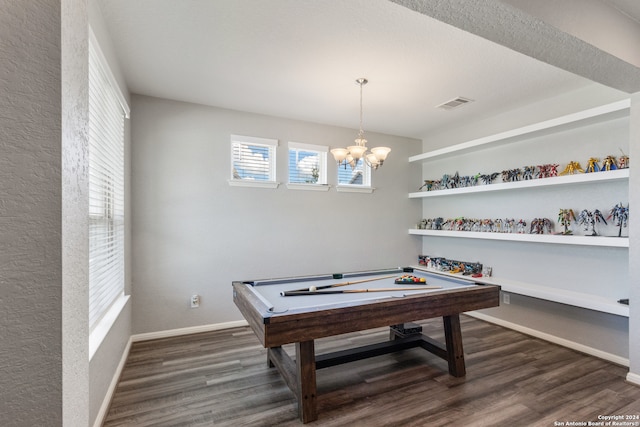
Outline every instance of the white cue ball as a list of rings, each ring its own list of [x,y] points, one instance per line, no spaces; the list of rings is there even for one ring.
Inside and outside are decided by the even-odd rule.
[[[317,290],[316,286],[311,286],[310,288],[309,286],[309,291],[311,292],[315,292]]]

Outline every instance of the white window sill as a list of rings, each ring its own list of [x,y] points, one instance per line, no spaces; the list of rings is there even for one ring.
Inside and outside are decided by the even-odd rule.
[[[278,187],[280,183],[273,181],[267,181],[245,180],[231,179],[228,181],[230,186],[245,187],[265,188],[269,188],[273,189]]]
[[[328,191],[330,187],[329,185],[325,184],[314,184],[292,183],[288,183],[286,188],[293,190],[319,191]]]
[[[344,192],[365,193],[372,193],[375,189],[372,187],[361,186],[347,185],[338,185],[335,189],[339,192]]]
[[[89,360],[91,360],[107,335],[131,296],[124,294],[114,302],[109,309],[95,326],[91,332],[89,338]]]

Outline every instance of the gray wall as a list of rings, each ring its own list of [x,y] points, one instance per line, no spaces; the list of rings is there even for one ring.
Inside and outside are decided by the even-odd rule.
[[[133,314],[134,334],[239,320],[243,318],[232,303],[231,282],[235,280],[381,268],[415,263],[421,244],[419,239],[406,233],[420,215],[420,202],[408,199],[407,194],[420,181],[420,168],[408,166],[407,158],[420,150],[421,141],[371,133],[367,134],[370,146],[388,145],[392,151],[386,164],[373,174],[373,194],[339,193],[333,187],[327,192],[287,190],[287,141],[334,146],[349,145],[357,132],[353,130],[164,100],[135,95],[132,104],[133,256]],[[277,180],[284,183],[276,189],[230,187],[230,134],[275,138],[280,141],[277,153]],[[203,296],[200,308],[190,309],[187,301],[194,292]],[[329,162],[329,184],[335,184],[336,164]]]
[[[89,334],[88,327],[87,127],[88,119],[88,5],[85,0],[23,1],[0,0],[0,94],[0,266],[0,361],[0,410],[3,425],[53,425],[86,426],[93,423],[130,336],[130,305],[126,308],[90,363],[88,353]]]
[[[62,420],[62,360],[61,325],[62,321],[61,206],[61,119],[60,86],[61,80],[60,3],[53,1],[32,2],[26,7],[23,2],[2,0],[0,4],[0,58],[0,112],[0,266],[0,338],[0,412],[5,425],[35,425],[60,424]]]
[[[87,425],[88,369],[85,282],[86,241],[83,173],[86,117],[86,24],[84,1],[42,1],[24,2],[2,0],[0,4],[0,94],[0,246],[0,313],[0,410],[3,425]]]

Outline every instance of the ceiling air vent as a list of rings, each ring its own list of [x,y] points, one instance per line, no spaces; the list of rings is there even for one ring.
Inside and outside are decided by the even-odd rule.
[[[470,102],[473,102],[473,100],[461,97],[456,98],[448,101],[444,103],[437,106],[436,107],[436,108],[440,108],[446,110],[450,110],[456,108],[457,108]]]

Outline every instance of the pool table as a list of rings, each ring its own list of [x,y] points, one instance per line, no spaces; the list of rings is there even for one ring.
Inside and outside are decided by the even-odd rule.
[[[304,424],[317,419],[316,370],[327,367],[414,347],[421,347],[446,360],[450,374],[459,377],[466,375],[459,315],[464,312],[498,306],[500,286],[476,284],[469,276],[444,275],[411,268],[396,268],[383,270],[275,279],[240,281],[233,281],[233,300],[267,351],[268,365],[277,368],[297,399],[299,416]],[[325,337],[390,325],[390,339],[377,344],[320,355],[315,355],[314,340]],[[410,322],[437,317],[443,317],[445,342],[441,343],[422,334],[419,325]],[[406,275],[425,279],[424,283],[396,284],[396,280]],[[295,361],[282,349],[282,345],[295,343]],[[286,292],[293,292],[290,296],[284,296]]]

